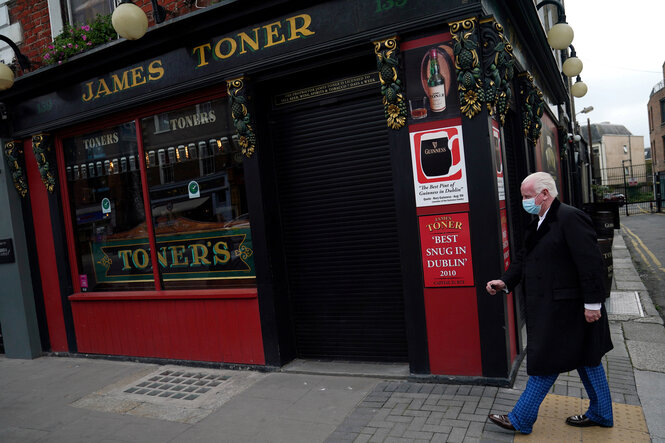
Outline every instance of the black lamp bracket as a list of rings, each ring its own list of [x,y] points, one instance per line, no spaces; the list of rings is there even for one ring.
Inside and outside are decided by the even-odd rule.
[[[5,36],[0,34],[0,39],[9,45],[13,50],[15,54],[17,60],[22,70],[26,70],[30,68],[31,64],[29,60],[26,56],[21,53],[18,47],[12,40]]]
[[[566,19],[565,10],[563,6],[559,1],[555,0],[544,0],[537,4],[536,9],[540,9],[542,7],[546,5],[554,5],[557,7],[558,17],[558,23],[566,23]]]

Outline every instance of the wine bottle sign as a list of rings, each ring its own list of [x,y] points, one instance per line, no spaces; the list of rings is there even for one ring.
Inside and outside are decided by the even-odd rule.
[[[430,107],[433,112],[443,112],[446,108],[445,83],[441,73],[438,57],[437,49],[433,48],[429,50],[429,70],[427,78],[427,91],[429,99]]]

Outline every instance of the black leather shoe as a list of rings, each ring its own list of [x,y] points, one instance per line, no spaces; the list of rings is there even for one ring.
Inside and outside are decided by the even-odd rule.
[[[495,424],[501,427],[502,428],[513,431],[517,431],[511,423],[507,415],[491,414],[488,415],[489,419]]]
[[[613,427],[611,426],[603,425],[599,423],[595,422],[590,419],[585,415],[574,415],[566,418],[566,424],[571,426],[580,427],[589,427],[593,426],[608,427]]]

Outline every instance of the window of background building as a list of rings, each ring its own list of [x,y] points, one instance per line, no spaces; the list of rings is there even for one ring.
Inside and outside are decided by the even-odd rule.
[[[91,23],[98,14],[107,15],[113,11],[117,0],[67,0],[67,5],[69,13],[70,22],[74,24],[82,24]]]
[[[156,290],[155,273],[162,289],[204,289],[234,287],[250,287],[255,285],[253,251],[244,180],[243,157],[230,117],[226,98],[207,101],[141,118],[139,129],[133,121],[62,139],[78,277],[82,291]],[[150,202],[151,218],[146,219],[145,200]],[[144,189],[140,170],[144,168],[148,186]],[[154,237],[155,251],[151,247],[151,232]]]
[[[665,100],[661,100],[660,103],[660,109],[661,121],[661,125],[664,124],[665,124]]]

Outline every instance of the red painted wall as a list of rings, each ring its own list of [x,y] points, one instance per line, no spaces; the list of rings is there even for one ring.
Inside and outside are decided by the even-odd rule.
[[[77,294],[71,296],[72,307],[79,353],[84,353],[131,356],[263,365],[265,362],[256,290],[239,290],[236,298],[231,294],[219,295],[180,295],[176,292],[153,293]]]
[[[61,297],[60,288],[52,230],[47,191],[42,181],[36,161],[32,151],[32,145],[31,140],[26,140],[24,144],[25,160],[35,235],[46,315],[52,351],[68,351]]]
[[[424,290],[430,364],[430,373],[435,374],[475,376],[482,376],[482,370],[480,342],[477,311],[476,290],[473,286],[462,288],[425,288]]]

